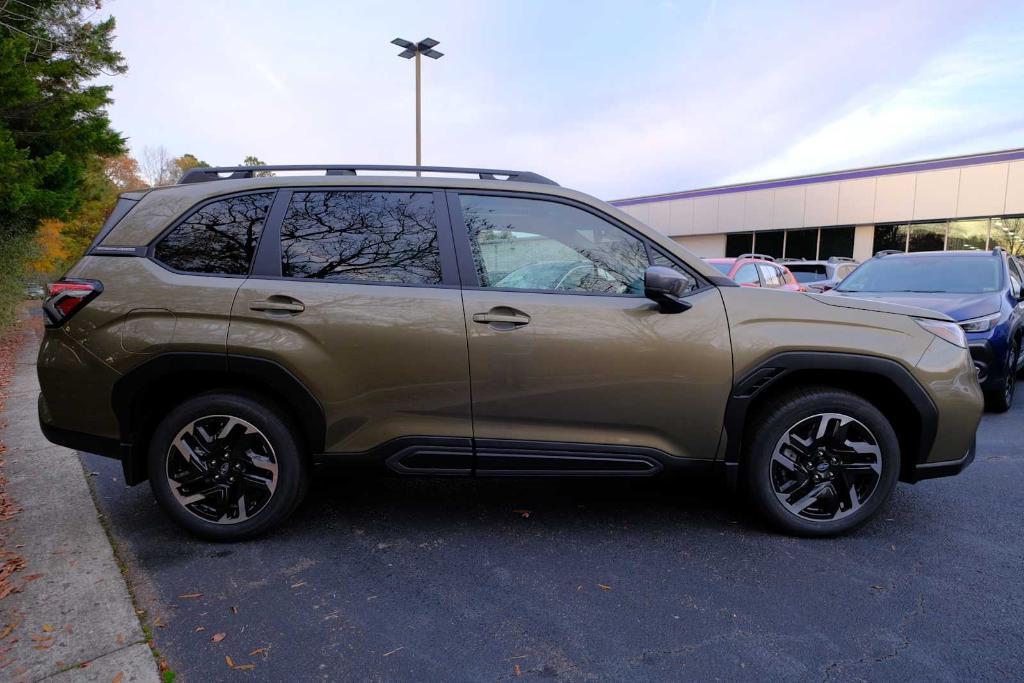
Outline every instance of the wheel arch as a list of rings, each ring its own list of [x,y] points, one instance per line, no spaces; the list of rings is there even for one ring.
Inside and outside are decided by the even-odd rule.
[[[256,357],[194,352],[168,352],[146,361],[119,379],[113,387],[112,406],[119,423],[122,465],[126,483],[133,486],[147,480],[146,457],[150,435],[162,416],[172,407],[192,396],[213,390],[240,391],[265,397],[276,402],[298,427],[305,446],[310,453],[320,453],[324,448],[326,425],[323,407],[308,388],[289,370],[275,361]]]
[[[725,445],[723,459],[730,484],[737,482],[743,448],[756,424],[753,419],[761,408],[788,391],[801,386],[821,386],[842,389],[860,396],[878,407],[888,418],[896,431],[902,455],[900,480],[915,482],[915,465],[926,460],[934,442],[937,429],[938,413],[934,402],[908,369],[893,360],[867,355],[827,352],[785,352],[771,357],[747,373],[735,384],[727,404],[725,423]]]

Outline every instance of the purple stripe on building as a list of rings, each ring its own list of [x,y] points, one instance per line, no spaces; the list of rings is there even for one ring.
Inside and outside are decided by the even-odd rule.
[[[614,200],[609,203],[619,207],[640,204],[768,189],[880,176],[1003,162],[1024,159],[1024,148],[1006,151],[922,161],[893,165],[849,170],[825,174],[813,175],[735,185],[708,188],[672,193]]]

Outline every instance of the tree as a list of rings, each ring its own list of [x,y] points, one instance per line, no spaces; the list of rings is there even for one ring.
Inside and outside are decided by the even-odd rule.
[[[122,74],[127,68],[122,55],[112,48],[114,18],[93,22],[85,10],[96,10],[97,0],[23,0],[0,2],[0,225],[10,234],[33,232],[40,220],[47,218],[67,220],[83,203],[83,182],[88,166],[100,156],[114,156],[124,153],[124,137],[112,129],[105,109],[110,103],[110,86],[88,85],[98,74]]]
[[[151,186],[161,186],[175,184],[180,171],[175,159],[171,157],[166,148],[161,145],[156,147],[144,146],[141,156],[140,163],[142,175]]]
[[[268,164],[252,154],[245,157],[242,163],[243,166],[264,166]],[[256,177],[269,177],[274,176],[274,173],[270,171],[257,171],[252,174]]]
[[[119,192],[125,192],[143,189],[148,186],[141,176],[141,171],[138,161],[127,155],[121,155],[116,157],[111,157],[104,160],[104,167],[107,176]]]
[[[179,180],[181,176],[189,170],[196,168],[209,168],[210,164],[197,158],[189,152],[174,160],[178,170],[178,175],[175,181]]]

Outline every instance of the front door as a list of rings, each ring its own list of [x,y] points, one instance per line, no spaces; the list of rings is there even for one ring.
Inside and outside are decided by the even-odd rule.
[[[652,262],[686,270],[634,233],[580,205],[549,199],[449,192],[449,203],[464,284],[463,295],[468,334],[478,473],[512,470],[571,470],[574,458],[597,454],[607,459],[579,469],[630,469],[636,465],[614,464],[618,456],[643,453],[709,460],[715,456],[732,375],[730,342],[723,302],[717,288],[702,285],[695,275],[689,311],[664,315],[642,292],[643,271]]]
[[[228,341],[229,357],[252,356],[277,361],[304,383],[322,404],[326,424],[325,452],[340,454],[396,455],[409,460],[392,464],[397,468],[442,469],[469,473],[472,463],[469,376],[465,326],[444,193],[420,190],[315,188],[280,191],[272,213],[265,244],[261,244],[255,273],[242,285],[234,303]]]

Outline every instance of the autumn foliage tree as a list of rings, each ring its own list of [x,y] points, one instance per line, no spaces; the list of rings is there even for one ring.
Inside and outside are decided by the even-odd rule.
[[[0,228],[9,236],[33,232],[41,219],[69,219],[86,198],[85,178],[95,158],[122,155],[126,143],[120,134],[111,128],[106,111],[111,87],[91,84],[100,73],[121,74],[127,69],[122,55],[112,47],[114,18],[97,21],[89,19],[98,6],[97,0],[23,0],[0,3]]]

